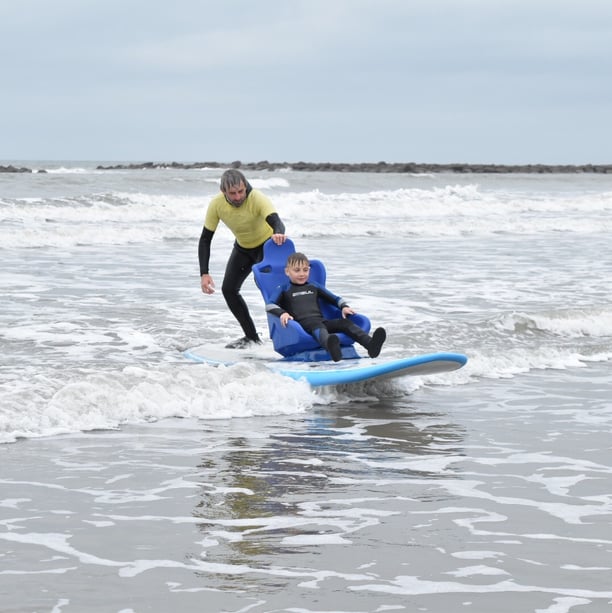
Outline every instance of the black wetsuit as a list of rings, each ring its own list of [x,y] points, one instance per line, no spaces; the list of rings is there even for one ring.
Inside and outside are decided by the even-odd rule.
[[[266,311],[280,317],[284,312],[288,312],[305,330],[315,338],[323,348],[328,349],[329,333],[342,332],[365,347],[369,347],[371,338],[367,333],[348,318],[327,319],[323,317],[319,304],[320,299],[341,309],[349,306],[345,300],[317,283],[309,282],[302,285],[289,283],[281,287],[266,306]]]

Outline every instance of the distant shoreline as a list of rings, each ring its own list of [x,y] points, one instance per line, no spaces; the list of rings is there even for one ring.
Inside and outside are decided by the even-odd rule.
[[[188,169],[219,168],[235,168],[248,171],[259,170],[275,171],[282,169],[309,172],[340,172],[407,173],[413,174],[424,173],[524,173],[548,174],[557,173],[600,173],[605,174],[612,173],[612,164],[606,165],[594,164],[572,165],[556,165],[536,164],[514,165],[482,164],[453,163],[447,164],[419,163],[390,163],[386,162],[366,163],[298,162],[271,162],[265,161],[244,163],[239,161],[229,163],[211,162],[185,163],[163,163],[150,162],[134,164],[122,164],[111,166],[97,166],[101,170],[134,169],[161,169],[165,168]]]
[[[503,164],[481,164],[459,163],[438,164],[432,163],[392,163],[384,162],[368,163],[298,162],[245,162],[235,161],[230,163],[216,162],[196,162],[192,163],[162,162],[124,163],[106,166],[98,165],[97,170],[193,169],[218,168],[235,168],[247,171],[274,171],[282,169],[307,172],[333,172],[348,173],[353,172],[422,174],[427,173],[488,174],[508,174],[515,173],[538,174],[578,174],[587,173],[612,174],[612,164],[582,164],[578,165],[526,164],[509,165]],[[0,173],[47,173],[45,169],[34,170],[26,167],[0,166]]]

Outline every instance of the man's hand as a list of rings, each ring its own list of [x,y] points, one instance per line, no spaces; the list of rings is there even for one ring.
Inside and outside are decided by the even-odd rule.
[[[201,288],[203,293],[208,294],[213,294],[215,291],[215,286],[214,282],[212,278],[209,274],[205,274],[201,276]]]

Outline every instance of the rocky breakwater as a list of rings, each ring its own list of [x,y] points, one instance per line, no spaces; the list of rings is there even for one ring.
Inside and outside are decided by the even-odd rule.
[[[0,164],[0,173],[30,173],[35,172],[42,173],[46,173],[47,171],[43,169],[35,171],[29,168],[23,167],[16,167],[12,165],[4,166]]]
[[[280,169],[289,169],[294,171],[317,172],[334,172],[409,173],[413,174],[424,173],[454,173],[473,174],[494,173],[500,174],[511,173],[546,174],[567,173],[593,173],[612,174],[612,164],[607,165],[597,164],[569,165],[529,164],[516,165],[451,163],[447,164],[417,163],[412,162],[400,163],[377,162],[373,163],[292,162],[245,162],[235,161],[230,163],[210,162],[181,163],[175,162],[152,162],[120,164],[109,166],[97,166],[98,170],[196,169],[215,168],[238,168],[246,171],[261,170],[274,171]]]
[[[317,162],[271,162],[267,161],[253,162],[234,161],[229,163],[223,162],[195,162],[191,163],[163,162],[123,163],[108,166],[98,165],[96,170],[129,170],[172,169],[199,170],[209,168],[235,168],[247,171],[275,171],[281,169],[308,172],[331,172],[348,173],[353,172],[368,173],[406,173],[415,174],[426,173],[497,174],[520,173],[534,174],[587,173],[612,174],[612,164],[551,165],[547,164],[526,164],[518,165],[454,163],[442,164],[409,162],[401,163],[376,162],[352,163]],[[34,170],[30,168],[11,165],[5,166],[0,165],[0,173],[47,173],[45,169]]]

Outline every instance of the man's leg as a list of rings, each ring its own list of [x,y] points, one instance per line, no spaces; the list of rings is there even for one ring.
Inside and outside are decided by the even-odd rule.
[[[253,341],[260,341],[258,335],[247,305],[240,293],[240,289],[251,271],[254,261],[248,254],[241,251],[235,245],[227,263],[224,277],[222,285],[222,292],[228,307],[244,331],[245,337]]]

